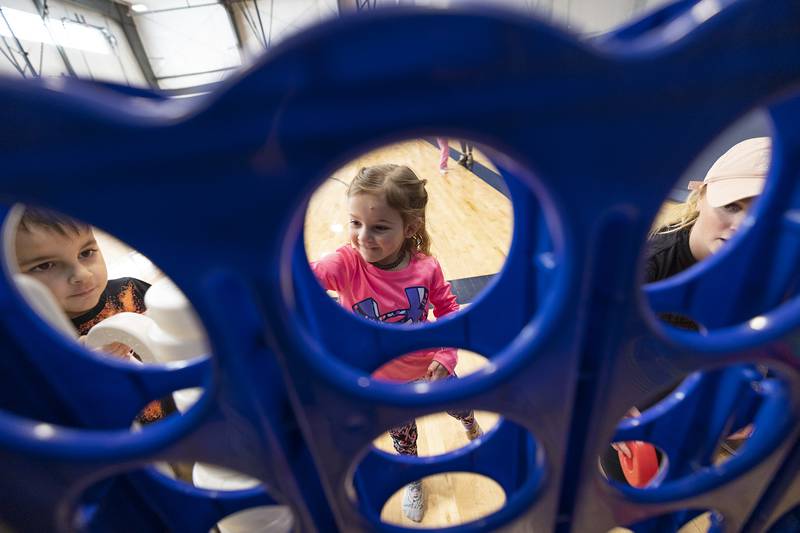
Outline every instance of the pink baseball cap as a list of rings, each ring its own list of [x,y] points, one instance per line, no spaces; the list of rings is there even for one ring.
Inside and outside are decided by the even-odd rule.
[[[692,190],[696,190],[705,185],[707,202],[713,207],[721,207],[743,199],[760,195],[765,184],[771,156],[771,139],[767,137],[759,137],[745,140],[735,145],[720,157],[712,166],[702,182],[694,181],[690,182],[688,188]]]

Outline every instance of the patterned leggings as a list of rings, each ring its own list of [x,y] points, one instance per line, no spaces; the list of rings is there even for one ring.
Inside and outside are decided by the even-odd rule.
[[[395,450],[402,455],[418,455],[417,444],[418,431],[416,421],[413,420],[402,426],[393,428],[389,432],[392,439]],[[459,420],[466,429],[472,428],[476,422],[473,410],[466,410],[458,411],[447,411],[447,414]],[[456,379],[456,376],[453,375],[446,379]]]
[[[416,421],[412,420],[411,422],[403,426],[394,428],[389,431],[392,439],[395,450],[400,454],[405,455],[418,455],[417,446],[417,441],[418,433]],[[462,411],[447,411],[447,414],[461,421],[465,428],[472,427],[475,423],[474,411],[470,410]]]

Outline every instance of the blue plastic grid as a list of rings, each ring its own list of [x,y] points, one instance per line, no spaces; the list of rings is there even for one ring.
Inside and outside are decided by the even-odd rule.
[[[535,20],[493,11],[385,10],[326,23],[276,47],[257,65],[191,104],[149,100],[77,80],[0,80],[0,162],[3,199],[47,205],[102,227],[151,257],[190,297],[208,332],[214,357],[180,368],[133,368],[89,354],[63,340],[33,315],[4,277],[0,284],[0,397],[1,521],[19,530],[204,531],[229,512],[278,501],[291,507],[299,530],[312,531],[402,530],[377,522],[382,502],[407,481],[440,472],[471,471],[490,476],[506,490],[507,503],[499,512],[451,531],[486,531],[501,528],[588,532],[636,522],[636,531],[671,531],[694,510],[716,509],[728,531],[762,531],[800,502],[798,423],[800,404],[797,279],[800,136],[800,101],[787,99],[800,83],[800,4],[793,0],[682,1],[588,45]],[[301,243],[303,208],[314,185],[349,159],[388,141],[437,133],[480,141],[508,181],[515,212],[515,233],[507,264],[485,293],[464,312],[411,332],[360,321],[329,300],[312,279]],[[769,183],[750,226],[720,254],[681,275],[640,292],[638,262],[649,224],[678,176],[710,141],[745,112],[767,106],[774,123],[774,156]],[[375,436],[403,420],[460,405],[500,413],[504,421],[483,439],[451,454],[418,460],[382,454],[369,446]],[[424,388],[373,382],[368,374],[388,359],[418,348],[444,345],[469,349],[489,357],[490,365],[459,381]],[[597,457],[613,438],[652,440],[670,459],[659,486],[646,491],[608,484],[598,473]],[[140,467],[156,460],[202,461],[227,466],[261,479],[270,488],[223,494],[187,487]],[[189,386],[205,386],[209,393],[187,414],[132,434],[126,427],[146,401]],[[705,464],[716,441],[735,422],[753,419],[758,429],[735,458],[719,466]],[[701,370],[638,422],[616,423],[630,405],[641,405],[679,378]],[[681,312],[710,328],[705,335],[666,330],[646,307],[647,298],[656,311]],[[767,365],[774,371],[764,379],[744,363]]]

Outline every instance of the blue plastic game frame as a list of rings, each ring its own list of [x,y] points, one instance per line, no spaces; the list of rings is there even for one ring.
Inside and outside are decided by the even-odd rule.
[[[410,480],[445,472],[468,471],[491,477],[505,490],[507,502],[498,512],[447,532],[511,530],[594,532],[622,524],[637,531],[673,531],[699,511],[711,510],[714,531],[792,531],[790,511],[800,505],[800,301],[797,297],[800,243],[800,57],[800,4],[795,0],[698,0],[677,2],[610,34],[587,43],[533,18],[476,7],[462,10],[386,9],[327,22],[288,40],[213,93],[187,102],[148,97],[74,79],[38,80],[0,79],[0,200],[45,205],[99,226],[151,257],[189,296],[208,333],[213,355],[175,367],[135,367],[89,353],[56,333],[34,315],[5,275],[0,281],[0,524],[22,531],[206,531],[223,517],[258,505],[287,504],[300,531],[406,531],[379,521],[382,504]],[[507,262],[486,292],[460,314],[414,330],[364,322],[339,307],[315,284],[302,245],[304,209],[315,187],[343,163],[387,142],[437,134],[477,140],[506,178],[514,207],[514,236]],[[773,122],[773,161],[765,191],[746,227],[721,253],[676,277],[641,290],[641,257],[648,229],[671,186],[710,141],[747,112],[766,107]],[[417,459],[386,454],[371,447],[372,439],[401,422],[457,406],[500,413],[502,422],[479,441],[442,456]],[[380,383],[368,377],[382,363],[412,350],[438,346],[466,348],[489,358],[487,366],[456,382],[421,386]],[[638,489],[606,481],[597,461],[612,439],[657,443],[669,459],[652,488]],[[228,493],[202,490],[165,478],[148,465],[156,461],[209,462],[259,478],[264,487]],[[177,389],[204,386],[207,392],[190,411],[134,433],[127,428],[142,406]],[[751,421],[756,431],[733,459],[715,466],[710,460],[720,437]],[[658,321],[653,311],[685,313],[706,327],[704,334],[672,330]],[[643,405],[683,378],[681,385],[639,419],[619,421],[631,405]]]

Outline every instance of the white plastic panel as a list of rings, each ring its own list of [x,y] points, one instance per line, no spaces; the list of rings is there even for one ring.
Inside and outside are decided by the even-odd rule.
[[[155,75],[161,88],[175,88],[177,77],[198,75],[211,71],[215,74],[214,79],[219,79],[240,66],[241,62],[234,31],[224,7],[218,4],[207,4],[202,6],[158,11],[149,11],[135,15],[134,19]],[[161,78],[173,78],[162,83]]]
[[[170,9],[182,9],[188,7],[193,7],[213,4],[217,4],[218,2],[214,0],[129,0],[129,4],[139,4],[145,6],[148,11],[160,11]]]
[[[447,7],[456,8],[467,4],[519,10],[565,28],[572,32],[584,35],[592,35],[607,32],[620,25],[659,6],[669,3],[672,0],[467,0],[415,0],[414,4],[435,7]],[[377,0],[376,6],[391,4],[391,0]]]
[[[99,46],[93,50],[65,48],[67,56],[77,75],[81,77],[138,86],[146,86],[147,83],[122,29],[116,22],[107,18],[100,14],[70,3],[50,2],[50,19],[81,20],[92,29],[99,28],[99,35],[103,41],[104,47]]]
[[[28,54],[28,58],[36,72],[46,76],[66,76],[68,72],[55,47],[41,42],[49,38],[32,2],[28,0],[3,0],[2,7],[5,18],[0,17],[0,34],[6,37],[10,50],[3,46],[3,53],[10,57],[0,56],[0,71],[19,76],[21,75],[8,57],[13,58],[24,71],[26,77],[32,77],[32,73],[25,65],[24,55],[19,51],[16,41],[8,35],[13,31]],[[25,27],[18,27],[20,19]],[[11,25],[11,29],[7,26],[6,21]]]
[[[16,0],[7,4],[4,12],[15,34],[22,42],[36,71],[47,77],[67,75],[68,71],[56,47],[61,46],[77,76],[132,85],[146,86],[146,81],[121,28],[117,23],[98,13],[70,4],[54,1],[48,2],[49,10],[46,21],[42,21],[32,2]],[[8,30],[0,19],[0,33]],[[10,62],[5,58],[0,59],[11,66]],[[17,56],[20,62],[23,57]]]
[[[255,2],[251,0],[233,4],[233,9],[243,37],[243,48],[248,62],[263,54],[266,50],[290,36],[300,32],[310,26],[338,15],[338,5],[336,0],[259,0]]]
[[[166,90],[181,89],[191,87],[196,87],[219,82],[223,80],[230,72],[219,72],[217,73],[209,73],[183,76],[159,80],[159,88]]]

